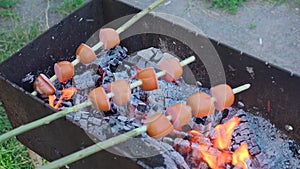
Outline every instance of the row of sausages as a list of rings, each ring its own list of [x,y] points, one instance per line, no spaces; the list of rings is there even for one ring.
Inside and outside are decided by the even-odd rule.
[[[64,82],[71,79],[74,75],[75,70],[74,67],[75,64],[68,61],[62,61],[54,64],[54,71],[56,76],[59,81],[60,82]],[[114,29],[110,28],[102,28],[104,29],[100,29],[99,37],[100,41],[104,44],[102,46],[104,50],[106,50],[110,48],[112,48],[120,44],[120,39],[119,35]],[[34,83],[34,90],[41,95],[51,95],[55,92],[55,88],[52,84],[50,79],[45,76],[44,74],[40,74]],[[77,61],[82,63],[84,64],[88,64],[95,60],[96,56],[95,52],[98,48],[94,48],[94,49],[83,43],[79,45],[80,46],[76,49],[76,53]]]
[[[211,96],[203,92],[198,92],[188,97],[186,104],[176,104],[167,108],[166,111],[166,116],[159,112],[153,115],[147,119],[142,122],[147,126],[147,132],[151,137],[155,138],[159,138],[163,137],[168,134],[175,129],[179,129],[190,121],[193,115],[198,118],[206,116],[213,113],[215,109],[220,111],[232,105],[234,101],[234,93],[232,89],[229,85],[225,84],[221,84],[210,88]],[[128,81],[124,80],[118,80],[113,82],[108,85],[108,91],[113,93],[112,100],[116,105],[121,106],[129,102],[131,95],[131,89]],[[106,93],[103,87],[98,87],[90,92],[89,96],[89,100],[91,101],[94,108],[100,111],[106,111],[110,110],[109,98]],[[148,67],[140,71],[137,76],[142,82],[141,88],[144,90],[154,90],[158,88],[158,80],[155,71],[153,67]],[[163,78],[168,80],[170,77],[175,78],[174,74],[166,74]],[[159,62],[162,63],[169,63],[177,59],[168,59],[168,62]],[[173,72],[177,72],[174,69]]]
[[[107,90],[113,94],[112,99],[116,105],[121,106],[129,102],[131,95],[131,89],[130,85],[127,80],[118,80],[109,84]],[[165,72],[165,75],[161,77],[168,82],[174,81],[178,79],[182,75],[183,69],[181,63],[175,58],[166,58],[168,59],[161,60],[158,64],[159,69]],[[140,86],[143,91],[149,91],[158,89],[158,78],[154,68],[152,67],[148,67],[137,72],[137,79],[142,82]],[[102,111],[106,111],[110,110],[110,106],[109,99],[103,87],[100,86],[90,92],[89,97],[93,104],[95,109]]]
[[[232,105],[234,100],[234,95],[231,87],[226,84],[220,84],[210,89],[212,97],[205,93],[201,92],[196,93],[190,96],[187,100],[186,104],[176,104],[171,106],[166,109],[166,116],[159,112],[156,113],[144,121],[144,124],[147,125],[147,134],[152,137],[157,139],[165,136],[172,132],[174,128],[175,129],[179,130],[190,121],[193,115],[196,117],[203,117],[213,113],[216,110],[223,110],[228,107]]]

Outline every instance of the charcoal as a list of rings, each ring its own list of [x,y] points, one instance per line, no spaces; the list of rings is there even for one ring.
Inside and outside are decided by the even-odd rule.
[[[126,131],[129,131],[133,129],[133,127],[128,125],[126,125],[122,128]]]
[[[71,100],[67,100],[69,101],[62,101],[61,104],[62,107],[72,107],[73,105],[73,101]]]
[[[294,141],[296,140],[293,140],[289,139],[288,142],[290,150],[293,152],[293,156],[298,158],[299,160],[300,158],[300,146]]]
[[[100,125],[102,121],[102,120],[97,118],[91,117],[93,118],[89,118],[89,122],[95,125]]]
[[[56,98],[60,98],[62,93],[62,91],[60,90],[56,90],[55,94]]]
[[[198,124],[200,124],[204,125],[207,117],[202,117],[204,118],[196,118],[195,122]]]
[[[63,88],[69,88],[73,86],[72,84],[72,80],[69,80],[66,82],[60,84],[63,84]]]
[[[156,54],[154,52],[156,51],[152,51],[156,48],[150,48],[148,49],[142,50],[137,52],[137,55],[145,59],[146,60],[151,60],[151,58]]]
[[[81,90],[93,87],[95,86],[95,82],[93,78],[93,73],[90,71],[85,71],[85,72],[79,75],[75,75],[73,79],[73,82],[77,89],[80,90]]]
[[[81,128],[86,129],[87,129],[88,123],[86,119],[81,119],[80,121],[79,119],[79,123],[81,127]]]
[[[215,126],[221,123],[225,123],[235,116],[240,117],[240,124],[234,129],[231,142],[228,151],[233,152],[240,147],[241,143],[247,143],[249,152],[252,158],[246,161],[249,168],[294,168],[300,165],[299,160],[300,147],[292,140],[290,140],[276,129],[275,126],[263,119],[248,113],[241,109],[230,107],[221,112],[216,111],[215,113],[203,118],[194,118],[180,131],[175,130],[172,134],[161,139],[156,140],[151,138],[146,132],[126,142],[109,149],[108,151],[128,157],[134,160],[144,168],[204,168],[209,168],[199,152],[200,148],[210,152],[218,153],[222,150],[215,149],[213,145],[215,137]],[[185,103],[185,100],[192,94],[199,91],[209,93],[209,89],[203,87],[200,81],[194,85],[186,84],[182,77],[175,82],[168,83],[159,78],[159,89],[152,91],[142,91],[139,87],[132,89],[132,96],[129,104],[124,106],[118,106],[111,102],[111,110],[107,112],[99,112],[89,107],[77,112],[71,114],[67,118],[84,129],[90,135],[91,139],[99,141],[133,130],[135,128],[142,126],[141,120],[152,115],[157,112],[165,113],[166,108],[177,103]],[[90,90],[96,86],[102,85],[107,90],[107,84],[112,82],[117,79],[133,79],[132,82],[136,80],[134,77],[138,69],[153,65],[158,72],[156,64],[163,58],[176,57],[155,48],[151,48],[140,51],[134,56],[127,57],[126,50],[119,46],[108,51],[101,57],[98,58],[92,63],[97,65],[95,70],[88,67],[81,67],[84,69],[89,68],[83,71],[89,78],[90,82],[83,81],[77,84],[79,89],[73,103],[78,104],[85,101]],[[187,132],[191,129],[201,132],[200,136],[195,136]],[[224,168],[238,168],[229,164],[224,165]],[[238,107],[241,108],[245,106],[242,102],[238,101]],[[74,82],[83,79],[77,79],[74,77]],[[58,83],[58,87],[65,85]],[[91,72],[89,75],[87,71]]]
[[[182,156],[177,152],[175,151],[170,151],[172,152],[168,153],[169,157],[171,157],[171,158],[176,164],[178,168],[183,169],[189,169],[189,167]]]
[[[127,121],[128,120],[127,117],[123,116],[118,116],[117,119],[123,122]]]
[[[63,89],[63,85],[57,80],[56,79],[53,83],[54,87],[58,90],[62,90]]]

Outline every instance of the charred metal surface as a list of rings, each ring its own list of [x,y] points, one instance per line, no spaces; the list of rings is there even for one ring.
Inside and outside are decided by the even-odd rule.
[[[101,27],[104,23],[104,13],[102,0],[96,0],[89,3],[80,9],[70,15],[53,27],[41,35],[36,39],[27,44],[27,45],[2,63],[0,67],[0,75],[21,87],[27,91],[33,91],[32,83],[23,83],[22,80],[28,74],[37,75],[42,72],[49,76],[54,75],[53,66],[57,61],[66,60],[73,60],[76,49],[79,44],[86,41],[90,36],[93,33]]]
[[[57,159],[91,145],[95,143],[87,137],[86,133],[81,129],[67,120],[63,119],[59,119],[48,125],[27,132],[17,137],[22,143],[46,159],[50,161]],[[46,105],[40,100],[32,96],[19,87],[0,77],[0,84],[1,88],[6,89],[0,95],[11,124],[15,127],[43,117],[53,113],[53,109]],[[128,159],[114,155],[105,151],[100,152],[70,165],[71,168],[76,168],[80,169],[85,168],[91,168],[95,169],[100,168],[119,168],[120,164],[129,168],[140,168],[134,162]]]
[[[53,66],[55,62],[62,60],[73,60],[74,54],[77,47],[80,43],[84,42],[97,30],[103,25],[105,20],[115,19],[111,15],[109,19],[104,19],[107,13],[115,13],[107,8],[104,14],[103,5],[109,3],[114,6],[114,10],[126,12],[127,9],[134,9],[128,6],[124,10],[124,5],[110,0],[96,0],[87,4],[44,33],[6,60],[1,63],[0,68],[0,87],[1,85],[0,99],[3,103],[10,121],[13,127],[17,127],[21,125],[51,114],[55,111],[38,99],[29,93],[33,90],[32,86],[32,82],[28,81],[21,81],[32,75],[36,77],[40,73],[44,73],[49,76],[53,76]],[[86,135],[84,131],[68,121],[64,119],[59,119],[51,124],[38,128],[17,137],[22,143],[45,158],[50,161],[54,160],[93,144],[94,142]],[[70,165],[71,168],[76,168],[80,169],[85,168],[119,168],[121,165],[124,168],[141,168],[135,162],[127,158],[117,156],[105,151],[103,151],[84,159]]]
[[[214,44],[219,54],[226,72],[226,81],[233,86],[238,86],[244,83],[249,83],[252,85],[251,89],[246,92],[237,95],[235,100],[241,100],[249,110],[253,113],[259,112],[265,118],[270,120],[277,127],[288,135],[300,142],[300,120],[299,116],[300,112],[299,100],[300,92],[299,88],[300,84],[300,77],[284,70],[281,68],[271,65],[249,55],[243,54],[236,50],[223,44],[218,44],[213,41]],[[285,126],[290,124],[294,129],[290,131],[286,131]]]
[[[205,63],[210,67],[205,67],[201,60],[213,54],[209,43],[212,42],[220,56],[226,75],[226,82],[234,87],[246,83],[252,83],[252,88],[246,92],[237,95],[237,100],[242,101],[249,110],[254,113],[258,111],[266,118],[271,120],[279,128],[283,131],[286,124],[293,126],[293,130],[286,133],[300,142],[300,123],[299,119],[300,109],[298,105],[300,93],[299,87],[300,81],[299,76],[291,76],[290,73],[265,63],[250,56],[227,46],[205,38],[183,28],[158,17],[148,16],[122,34],[123,44],[132,52],[150,47],[160,47],[164,44],[164,49],[174,52],[178,57],[185,58],[194,54],[201,58],[189,66],[196,76],[206,87],[225,81],[221,80],[210,83],[206,69],[214,69],[214,63]],[[105,24],[119,17],[139,11],[125,4],[111,0],[94,0],[78,10],[53,27],[6,60],[0,64],[0,98],[4,105],[12,126],[15,127],[53,113],[53,109],[28,93],[32,91],[32,82],[28,81],[22,82],[30,75],[36,76],[40,73],[44,73],[49,76],[53,76],[53,66],[55,62],[66,59],[72,60],[77,46],[88,39],[95,31]],[[83,130],[63,118],[50,124],[28,132],[18,137],[21,142],[48,160],[53,160],[85,147],[93,143],[86,135]],[[103,151],[70,165],[73,168],[121,168],[141,168],[128,158],[122,158]],[[154,32],[160,32],[165,35],[160,35]],[[151,24],[144,23],[151,20]]]

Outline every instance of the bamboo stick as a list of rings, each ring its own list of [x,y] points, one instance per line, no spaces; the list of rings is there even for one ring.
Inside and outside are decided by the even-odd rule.
[[[145,125],[128,132],[106,140],[102,142],[97,143],[89,147],[69,155],[54,161],[46,165],[40,167],[37,169],[50,169],[59,168],[76,161],[86,157],[95,153],[113,146],[126,141],[143,133],[147,131],[147,125],[146,127]]]
[[[233,89],[234,90],[232,90],[234,94],[236,94],[246,90],[250,88],[251,85],[249,84],[245,84],[243,85],[238,87]]]
[[[128,132],[106,140],[95,144],[87,148],[74,153],[54,161],[48,164],[38,168],[39,169],[52,169],[62,167],[66,165],[84,158],[100,151],[111,147],[126,141],[143,133],[147,131],[147,127],[148,126],[144,125],[140,127]],[[241,86],[234,89],[233,90],[234,94],[241,92],[249,88],[251,84],[246,84]],[[167,116],[168,120],[172,120],[172,116]],[[193,59],[188,59],[191,60],[185,63],[187,64],[193,61]]]
[[[165,0],[157,0],[146,8],[141,11],[135,15],[129,20],[116,30],[117,33],[120,34],[131,26],[143,17],[150,12],[155,8],[161,4]],[[99,49],[99,48],[103,46],[103,42],[99,41],[97,44],[92,47],[92,50],[95,51]],[[72,63],[74,66],[78,64],[79,62],[80,61],[76,58]],[[57,78],[56,74],[55,76],[54,74],[50,79],[51,82],[55,81]],[[38,92],[34,91],[30,94],[35,95],[37,95],[37,93]]]
[[[42,166],[36,169],[53,169],[62,167],[66,165],[84,158],[89,156],[100,151],[111,147],[126,141],[143,133],[147,131],[147,127],[148,126],[144,125],[140,127],[132,130],[123,134],[113,137],[101,142],[99,142],[89,147],[71,154],[59,159],[52,162],[46,165]],[[168,120],[172,121],[172,116],[168,115],[170,116],[167,116]]]
[[[2,135],[0,135],[0,142],[17,135],[21,134],[25,132],[43,125],[48,124],[53,121],[64,116],[68,114],[79,110],[85,107],[92,105],[91,101],[89,100],[87,100],[87,101],[69,108],[64,109],[66,110],[59,111],[53,114],[40,119],[29,123],[18,127]],[[131,89],[139,86],[142,85],[142,81],[140,80],[139,80],[135,82],[129,85]],[[192,56],[182,61],[182,62],[186,63],[183,65],[185,65],[193,61],[194,56]],[[161,71],[157,73],[160,77],[161,76],[165,75],[166,72],[165,71]],[[107,97],[110,98],[114,96],[114,94],[112,93],[106,93]]]
[[[1,142],[9,138],[25,132],[43,125],[49,124],[52,121],[62,117],[72,112],[77,111],[87,106],[93,104],[89,101],[85,101],[87,102],[82,103],[66,109],[62,111],[60,111],[45,117],[40,119],[18,127],[0,136],[0,142]]]

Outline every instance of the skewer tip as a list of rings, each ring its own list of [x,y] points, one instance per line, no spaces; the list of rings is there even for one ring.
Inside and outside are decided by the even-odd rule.
[[[233,89],[234,90],[232,90],[234,94],[236,94],[246,90],[250,88],[252,86],[249,84],[245,84],[243,85],[238,87]]]
[[[191,56],[187,58],[180,62],[180,65],[183,66],[187,65],[193,62],[193,60],[194,62],[196,58],[194,57],[196,56]]]

